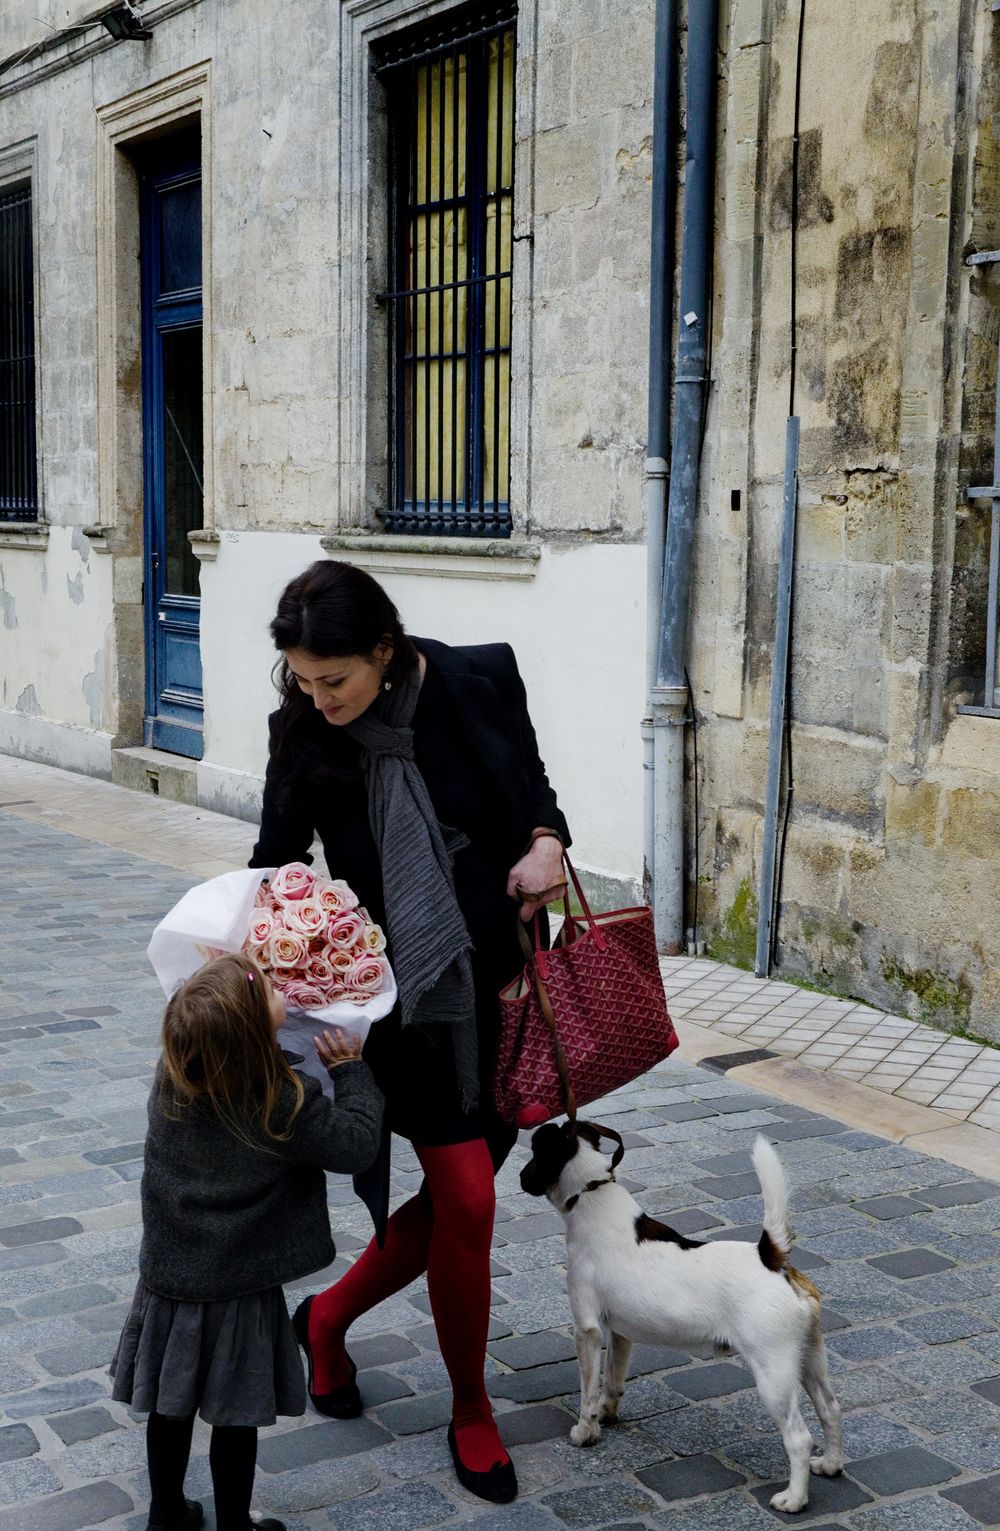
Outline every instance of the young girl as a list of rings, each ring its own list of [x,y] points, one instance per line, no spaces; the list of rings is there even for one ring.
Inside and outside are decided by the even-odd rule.
[[[335,1256],[328,1215],[324,1170],[354,1174],[373,1163],[380,1143],[382,1100],[356,1043],[329,1032],[316,1039],[317,1052],[336,1080],[336,1102],[323,1093],[318,1082],[294,1071],[276,1040],[285,1015],[285,1003],[253,961],[228,954],[209,962],[174,994],[164,1014],[162,1059],[151,1091],[142,1188],[143,1233],[138,1287],[111,1366],[115,1399],[148,1413],[147,1452],[152,1501],[147,1531],[193,1531],[203,1520],[201,1505],[184,1499],[183,1488],[196,1409],[212,1428],[210,1459],[218,1531],[248,1531],[258,1428],[305,1411],[305,1391],[299,1353],[280,1286],[329,1265]],[[254,1518],[255,1531],[285,1531],[278,1520]]]

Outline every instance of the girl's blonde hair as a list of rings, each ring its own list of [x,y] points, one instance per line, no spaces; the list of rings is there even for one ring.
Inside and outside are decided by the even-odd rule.
[[[166,1007],[162,1029],[163,1069],[161,1096],[165,1109],[173,1116],[176,1107],[203,1101],[238,1139],[252,1147],[266,1147],[266,1140],[286,1141],[305,1097],[302,1081],[290,1067],[278,1047],[264,976],[257,964],[243,955],[222,955],[209,961],[176,991]],[[278,1110],[288,1084],[295,1094],[291,1112]]]

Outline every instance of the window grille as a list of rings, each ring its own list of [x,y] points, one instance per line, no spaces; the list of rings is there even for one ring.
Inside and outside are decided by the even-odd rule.
[[[0,520],[34,521],[38,514],[35,418],[34,285],[32,241],[32,195],[29,183],[0,190]]]
[[[384,517],[388,531],[506,538],[510,533],[509,499],[514,121],[515,7],[509,3],[448,12],[435,28],[409,34],[382,54],[377,67],[387,91],[390,135],[390,290],[381,296],[389,316],[389,504]]]

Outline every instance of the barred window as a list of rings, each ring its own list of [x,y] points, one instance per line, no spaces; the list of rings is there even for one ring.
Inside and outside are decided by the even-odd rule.
[[[32,239],[32,196],[29,182],[0,189],[0,520],[34,521],[38,513],[35,425],[34,287]]]
[[[390,135],[390,291],[383,295],[389,314],[389,503],[385,518],[388,531],[506,538],[510,533],[509,501],[514,122],[515,5],[496,3],[448,12],[435,29],[406,34],[376,65],[387,92]]]

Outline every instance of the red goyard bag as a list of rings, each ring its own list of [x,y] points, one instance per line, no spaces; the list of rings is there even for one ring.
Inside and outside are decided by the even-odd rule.
[[[501,1119],[527,1129],[566,1111],[573,1118],[577,1108],[606,1095],[668,1057],[679,1043],[667,1010],[657,954],[651,908],[644,906],[592,914],[568,855],[564,860],[583,912],[582,918],[572,915],[566,895],[564,923],[549,951],[541,948],[538,916],[534,922],[534,942],[518,924],[527,963],[521,975],[500,991],[501,1024],[494,1083],[494,1102]]]

